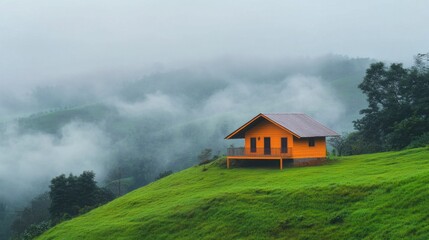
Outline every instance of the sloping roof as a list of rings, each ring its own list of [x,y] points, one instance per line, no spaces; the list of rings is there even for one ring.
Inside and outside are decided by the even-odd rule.
[[[319,137],[334,136],[338,136],[339,134],[316,121],[307,115],[302,113],[288,113],[266,114],[261,113],[256,116],[248,122],[224,138],[227,139],[244,138],[244,135],[247,130],[253,127],[262,121],[266,120],[269,121],[283,129],[290,132],[295,136],[299,138],[304,137]]]

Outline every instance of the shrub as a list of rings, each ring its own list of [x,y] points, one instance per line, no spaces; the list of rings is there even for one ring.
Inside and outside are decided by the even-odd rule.
[[[158,177],[155,179],[158,180],[167,176],[171,175],[173,172],[172,170],[167,170],[169,171],[166,171],[159,173]]]
[[[50,221],[44,221],[37,224],[33,224],[25,230],[20,239],[25,240],[30,240],[34,239],[41,234],[46,231],[52,226]]]
[[[411,148],[424,147],[429,145],[429,132],[427,132],[414,139],[407,147],[407,148]]]

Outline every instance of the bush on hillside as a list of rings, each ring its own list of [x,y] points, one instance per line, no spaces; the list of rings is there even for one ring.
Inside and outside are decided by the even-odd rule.
[[[427,132],[416,138],[409,144],[407,148],[411,148],[424,147],[429,145],[429,132]]]
[[[26,240],[30,240],[34,239],[40,235],[44,232],[51,228],[51,226],[52,226],[50,221],[44,221],[37,224],[33,224],[28,228],[27,228],[19,239]]]
[[[167,176],[171,175],[173,172],[172,170],[168,170],[168,171],[161,172],[156,179],[157,180],[158,180]]]

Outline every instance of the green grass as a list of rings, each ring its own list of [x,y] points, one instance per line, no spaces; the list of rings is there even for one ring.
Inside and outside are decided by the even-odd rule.
[[[240,168],[226,169],[219,164],[222,159],[211,164],[205,172],[202,166],[196,166],[172,175],[130,193],[84,215],[58,225],[44,234],[38,239],[287,239],[429,239],[429,148],[419,148],[410,150],[345,157],[331,161],[326,165],[314,167],[290,168],[284,170],[257,168]]]

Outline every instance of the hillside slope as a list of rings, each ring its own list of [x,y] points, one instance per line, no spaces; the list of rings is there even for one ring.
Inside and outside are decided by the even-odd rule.
[[[205,172],[202,166],[196,166],[162,179],[128,194],[82,216],[58,225],[44,234],[38,239],[245,239],[387,239],[411,238],[416,239],[429,239],[429,147],[409,150],[347,157],[333,160],[325,166],[284,169],[240,168],[226,169],[217,162],[212,163]]]

